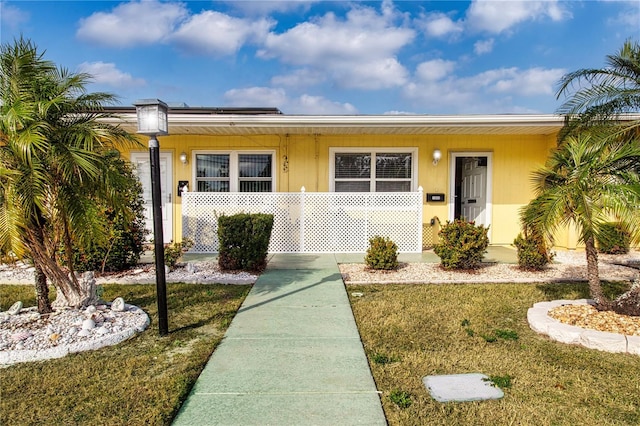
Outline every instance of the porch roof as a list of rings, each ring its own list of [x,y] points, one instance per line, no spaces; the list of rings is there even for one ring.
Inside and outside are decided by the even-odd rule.
[[[227,135],[302,134],[306,135],[403,134],[486,134],[503,135],[524,134],[551,135],[559,131],[564,122],[562,116],[550,114],[530,115],[507,114],[503,115],[343,115],[337,116],[321,115],[251,114],[234,114],[206,113],[169,108],[169,134]],[[135,110],[129,112],[122,108],[116,112],[121,120],[113,120],[113,124],[120,123],[127,130],[133,132],[137,130]]]

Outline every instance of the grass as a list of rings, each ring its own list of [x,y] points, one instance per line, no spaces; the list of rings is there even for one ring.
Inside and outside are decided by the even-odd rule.
[[[351,300],[357,323],[389,424],[394,425],[487,425],[510,424],[535,425],[569,425],[578,424],[623,425],[640,424],[640,380],[640,360],[638,356],[608,353],[554,342],[531,331],[526,320],[527,309],[536,302],[546,300],[583,298],[588,296],[586,284],[563,284],[383,285],[349,286],[349,293],[360,292],[364,295]],[[431,398],[421,381],[424,376],[438,374],[453,374],[483,372],[506,393],[502,400],[458,403],[440,403]],[[610,297],[625,290],[626,284],[610,283],[604,287]],[[380,362],[382,355],[396,362]]]
[[[127,302],[141,307],[150,315],[151,323],[147,330],[133,338],[118,345],[47,361],[14,365],[0,370],[0,425],[78,424],[113,425],[161,425],[170,423],[248,292],[250,286],[240,286],[167,284],[167,291],[170,335],[162,338],[158,336],[155,285],[105,285],[103,298],[107,301],[121,295]],[[15,300],[22,300],[27,307],[35,304],[33,286],[4,286],[0,287],[0,306],[10,306]]]

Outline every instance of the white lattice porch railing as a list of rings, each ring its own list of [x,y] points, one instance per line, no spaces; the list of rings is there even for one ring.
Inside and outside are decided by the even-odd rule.
[[[274,215],[274,224],[269,249],[269,253],[334,253],[365,252],[369,245],[369,238],[378,235],[389,238],[397,244],[400,252],[420,252],[422,248],[422,188],[418,192],[404,193],[307,193],[303,190],[299,193],[230,193],[190,192],[182,194],[182,228],[183,238],[189,238],[195,243],[190,252],[203,253],[218,253],[217,216],[241,213],[268,213]]]

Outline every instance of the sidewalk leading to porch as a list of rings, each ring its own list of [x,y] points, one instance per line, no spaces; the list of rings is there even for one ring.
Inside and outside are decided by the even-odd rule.
[[[266,270],[257,281],[232,322],[223,340],[210,359],[176,418],[173,425],[254,425],[259,424],[288,425],[312,424],[319,425],[385,425],[386,421],[355,323],[345,288],[333,254],[273,255]]]

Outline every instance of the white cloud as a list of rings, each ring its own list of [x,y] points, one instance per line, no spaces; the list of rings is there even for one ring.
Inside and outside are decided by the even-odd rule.
[[[494,39],[492,38],[490,39],[484,40],[480,40],[474,43],[474,52],[478,55],[482,55],[488,53],[490,53],[493,49],[494,43]]]
[[[225,101],[230,105],[247,107],[260,106],[262,107],[267,106],[275,107],[288,114],[357,114],[357,109],[352,105],[348,103],[344,103],[334,102],[320,96],[303,95],[296,98],[290,98],[284,89],[280,88],[258,87],[252,87],[243,89],[233,89],[226,92],[224,96]]]
[[[610,26],[619,27],[624,27],[617,29],[622,30],[627,29],[637,33],[640,26],[640,3],[636,0],[627,1],[617,0],[615,2],[612,0],[600,0],[603,1],[611,2],[621,6],[622,11],[619,12],[617,16],[608,19],[607,22]]]
[[[492,91],[499,93],[507,93],[518,94],[526,96],[544,95],[554,95],[554,87],[557,82],[567,71],[563,69],[546,69],[537,67],[521,71],[517,68],[501,69],[494,84]]]
[[[401,17],[395,15],[385,2],[382,15],[372,9],[358,6],[348,12],[345,20],[339,20],[332,12],[313,21],[302,23],[281,34],[270,33],[265,40],[263,48],[258,51],[258,56],[265,59],[276,58],[285,63],[304,67],[324,74],[342,87],[375,89],[392,87],[404,84],[408,73],[396,58],[398,51],[412,41],[415,36],[415,30],[395,25],[394,20]]]
[[[263,39],[275,22],[264,19],[253,21],[232,17],[228,15],[213,11],[204,11],[199,14],[193,16],[183,23],[180,28],[169,38],[179,46],[190,52],[198,53],[231,54],[237,52],[249,39]]]
[[[302,88],[320,84],[326,80],[325,75],[320,71],[307,68],[300,68],[289,74],[279,75],[274,76],[271,80],[271,84],[274,86],[283,86],[297,88]]]
[[[92,75],[95,83],[108,85],[117,88],[123,88],[143,86],[147,84],[144,79],[131,77],[131,74],[120,71],[113,63],[95,62],[84,62],[78,66],[79,72],[86,73]]]
[[[440,71],[430,74],[423,71],[439,63],[435,61],[430,61],[419,65],[416,71],[416,80],[406,85],[403,91],[404,97],[423,107],[429,108],[436,104],[440,110],[448,110],[458,113],[501,113],[523,111],[520,107],[513,105],[513,96],[531,97],[552,95],[554,86],[560,77],[567,71],[563,69],[554,69],[534,68],[523,70],[516,68],[503,68],[490,70],[468,77],[461,77]],[[441,70],[447,68],[440,66]],[[432,78],[438,75],[442,77]]]
[[[80,26],[76,33],[77,37],[83,40],[100,45],[114,47],[128,47],[140,44],[149,44],[164,41],[166,37],[172,33],[176,25],[188,15],[185,5],[181,3],[169,3],[151,0],[147,1],[135,1],[119,4],[109,13],[97,12],[86,18],[80,20]]]
[[[428,61],[419,64],[416,70],[416,77],[422,81],[434,81],[443,79],[452,73],[455,67],[455,62],[439,59]]]
[[[497,34],[501,33],[510,29],[514,26],[523,22],[540,19],[547,17],[554,21],[561,21],[570,17],[570,13],[560,5],[557,0],[544,0],[538,1],[528,0],[524,1],[518,0],[507,1],[493,0],[474,0],[466,13],[466,23],[468,27],[474,30]]]
[[[423,29],[423,30],[427,35],[438,38],[448,36],[456,36],[463,32],[463,26],[460,21],[454,22],[449,15],[438,12],[423,15],[417,22],[417,26]]]
[[[282,105],[286,104],[287,98],[285,89],[280,88],[258,87],[250,87],[252,88],[238,89],[231,89],[224,94],[224,98],[227,103],[232,106],[253,107],[276,107],[281,109]]]
[[[290,100],[286,108],[288,113],[295,114],[324,115],[353,115],[358,113],[357,109],[350,103],[342,103],[331,101],[321,96],[302,95],[303,96]]]
[[[29,13],[26,12],[15,6],[8,4],[4,1],[0,1],[0,20],[1,26],[5,26],[9,27],[13,29],[17,29],[23,24],[29,21],[30,17]]]

